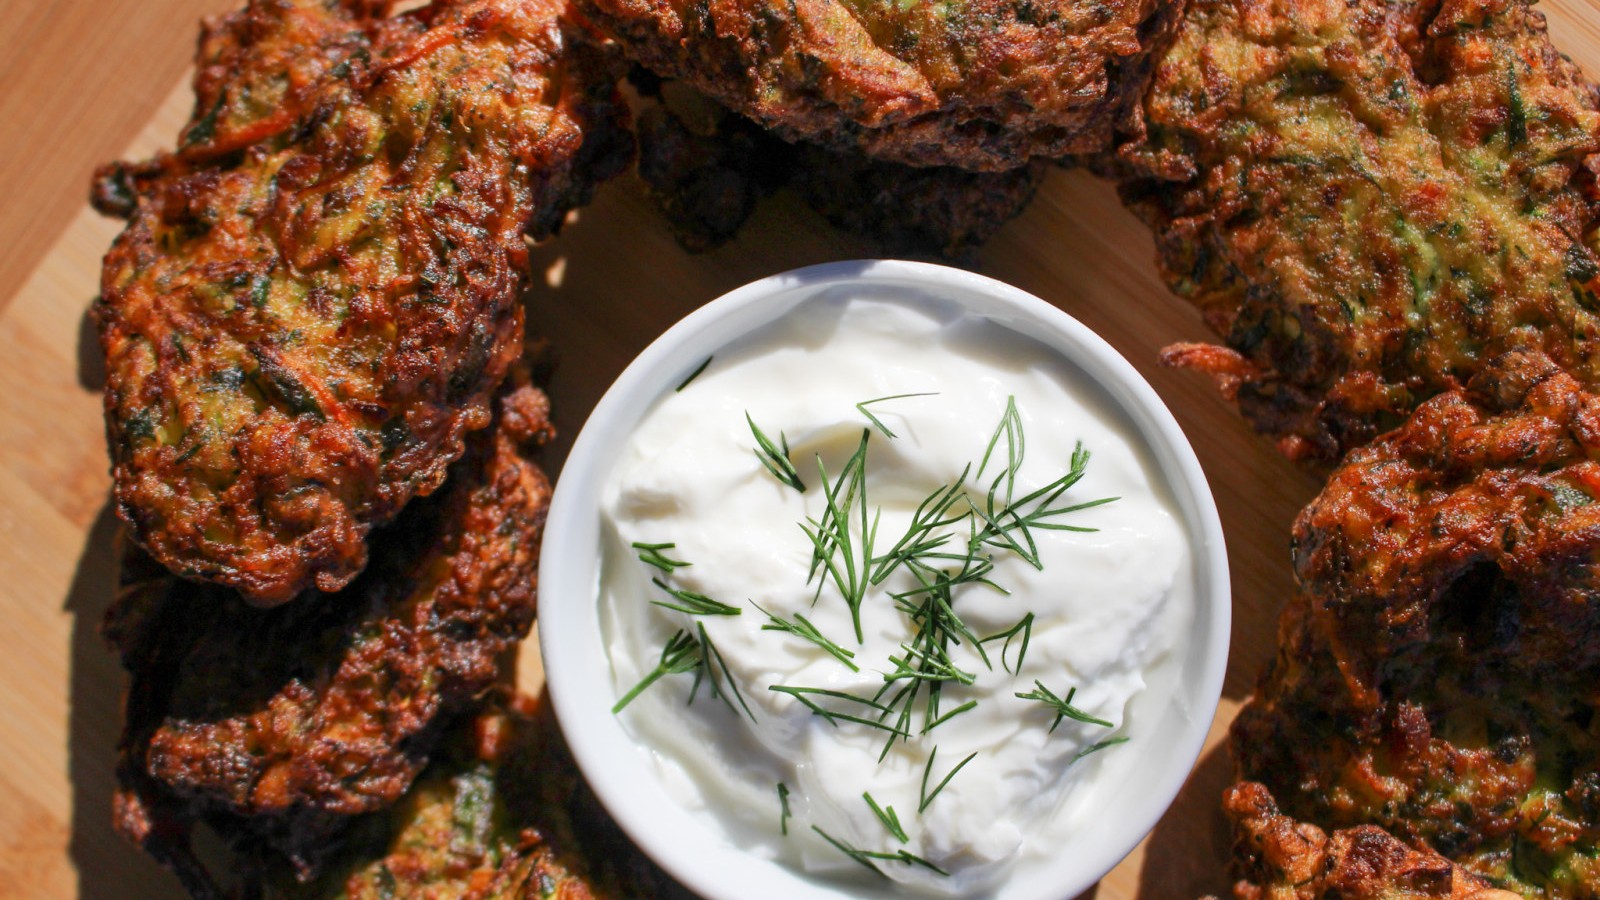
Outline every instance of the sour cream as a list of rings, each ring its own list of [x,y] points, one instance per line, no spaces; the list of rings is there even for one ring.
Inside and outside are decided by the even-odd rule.
[[[618,698],[651,676],[674,637],[702,670],[664,675],[636,694],[619,715],[676,801],[719,827],[733,844],[824,879],[889,880],[907,894],[969,896],[994,888],[1015,867],[1071,851],[1073,834],[1092,826],[1095,804],[1116,802],[1094,790],[1175,690],[1177,647],[1194,616],[1194,555],[1171,497],[1126,420],[1083,373],[1029,337],[937,301],[837,296],[815,300],[720,352],[688,384],[662,398],[635,430],[603,489],[601,621]],[[867,580],[911,527],[927,498],[959,494],[930,536],[951,536],[921,563],[959,574],[973,534],[987,523],[968,509],[1001,509],[1068,475],[1079,447],[1088,454],[1081,478],[1048,504],[1050,510],[1116,498],[1005,531],[1025,553],[1006,548],[1004,537],[980,544],[971,566],[993,562],[993,570],[950,590],[950,607],[984,652],[955,632],[941,661],[971,678],[942,681],[937,708],[929,711],[927,679],[884,680],[895,671],[929,669],[916,654],[917,610],[929,598],[906,563],[866,587],[854,610],[847,594],[851,569]],[[853,564],[831,549],[838,577],[814,562],[819,540],[829,549],[829,493],[837,507],[849,499]],[[865,525],[847,473],[864,439]],[[1062,717],[1045,691],[1097,722]],[[919,684],[907,716],[892,697]],[[763,461],[752,423],[777,451]],[[794,634],[804,622],[822,641]]]

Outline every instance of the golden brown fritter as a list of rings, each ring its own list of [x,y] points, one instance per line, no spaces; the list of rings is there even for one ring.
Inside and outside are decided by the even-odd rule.
[[[202,820],[232,841],[276,850],[306,874],[315,868],[328,840],[356,816],[395,804],[426,764],[444,722],[470,709],[505,673],[506,653],[527,634],[534,617],[538,553],[551,486],[521,448],[547,431],[544,395],[524,384],[503,396],[498,428],[474,434],[443,490],[416,503],[374,537],[374,563],[346,589],[332,596],[314,592],[271,610],[254,607],[223,587],[178,580],[135,549],[120,594],[105,627],[132,675],[119,768],[118,829],[184,874],[189,861],[187,831]]]
[[[1254,424],[1292,457],[1332,460],[1394,425],[1426,398],[1464,384],[1489,358],[1511,350],[1542,350],[1588,385],[1600,385],[1600,244],[1594,173],[1600,166],[1600,106],[1595,88],[1548,40],[1543,17],[1525,0],[1193,0],[1171,51],[1160,62],[1139,113],[1140,136],[1123,147],[1115,164],[1127,202],[1156,228],[1161,268],[1174,291],[1196,304],[1227,346],[1181,345],[1168,350],[1166,361],[1211,372]]]
[[[856,152],[836,152],[808,143],[788,145],[752,122],[674,83],[660,86],[638,78],[641,91],[660,100],[645,107],[638,117],[639,172],[681,244],[693,253],[712,249],[732,238],[764,197],[786,186],[794,188],[804,201],[840,229],[878,241],[884,253],[932,255],[969,262],[983,243],[1028,205],[1050,166],[1044,160],[1004,172],[971,172],[951,167],[917,167],[871,159]]]
[[[1313,825],[1294,821],[1280,813],[1270,793],[1260,784],[1244,783],[1230,788],[1223,805],[1236,830],[1236,854],[1240,877],[1233,890],[1237,900],[1517,900],[1517,895],[1495,889],[1436,854],[1412,849],[1377,827],[1360,826],[1327,833]]]
[[[559,0],[447,0],[388,19],[384,2],[253,0],[246,10],[212,21],[202,42],[195,115],[178,150],[143,164],[110,166],[101,173],[95,197],[102,208],[130,218],[106,259],[97,313],[108,375],[105,409],[118,509],[140,543],[177,574],[234,587],[256,603],[282,602],[309,586],[332,591],[346,585],[365,565],[368,530],[437,487],[468,433],[489,423],[489,398],[521,348],[525,234],[543,235],[625,161],[631,146],[610,65],[571,34]]]
[[[581,10],[622,42],[629,55],[664,77],[680,79],[792,141],[804,140],[906,164],[992,170],[1017,168],[1034,158],[1105,150],[1114,124],[1142,88],[1147,56],[1158,47],[1183,6],[1181,0],[968,0],[957,3],[875,3],[862,0],[801,0],[785,4],[740,0],[709,4],[682,0],[582,0]]]
[[[582,779],[547,704],[522,697],[499,700],[479,715],[459,722],[448,742],[398,807],[364,822],[346,840],[328,874],[310,885],[283,878],[269,879],[266,894],[272,900],[331,898],[354,900],[486,900],[689,898],[688,894],[652,865],[606,817]]]
[[[1600,642],[1600,451],[1600,399],[1542,356],[1512,353],[1486,366],[1468,392],[1449,392],[1425,403],[1404,426],[1353,452],[1295,526],[1295,561],[1301,588],[1282,614],[1277,658],[1233,726],[1232,744],[1241,779],[1265,784],[1289,816],[1329,830],[1378,825],[1409,845],[1437,852],[1496,886],[1532,896],[1586,899],[1600,893]]]
[[[243,10],[203,20],[196,62],[194,111],[179,136],[179,147],[174,156],[194,165],[241,150],[284,132],[313,108],[323,81],[334,69],[351,66],[353,57],[369,58],[376,31],[381,28],[392,4],[389,0],[348,0],[331,4],[302,2],[253,3]],[[111,164],[98,173],[93,185],[92,203],[104,214],[130,219],[139,201],[137,179],[160,172],[163,159],[143,164]]]

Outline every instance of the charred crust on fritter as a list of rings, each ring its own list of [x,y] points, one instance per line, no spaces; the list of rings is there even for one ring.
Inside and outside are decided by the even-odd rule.
[[[795,162],[793,149],[751,121],[671,85],[665,86],[673,95],[671,100],[661,94],[661,86],[647,83],[645,89],[657,97],[638,114],[639,174],[681,246],[691,252],[707,252],[731,239],[754,211],[759,200],[777,190],[789,177]]]
[[[978,248],[1027,207],[1052,166],[1043,159],[1009,171],[972,172],[952,167],[917,167],[877,161],[852,153],[836,153],[809,146],[803,149],[793,178],[802,197],[837,228],[876,239],[887,254],[928,254],[971,264]]]
[[[1493,356],[1518,349],[1544,351],[1586,385],[1600,384],[1600,206],[1596,205],[1595,170],[1600,167],[1600,91],[1549,42],[1543,18],[1524,0],[1400,0],[1390,3],[1348,3],[1343,0],[1194,0],[1116,154],[1094,159],[1094,168],[1119,179],[1125,201],[1155,228],[1160,267],[1172,290],[1193,302],[1237,357],[1180,349],[1168,358],[1214,374],[1253,424],[1291,457],[1328,463],[1390,428],[1428,397],[1463,386]]]
[[[1182,0],[1120,0],[1088,6],[1065,4],[1050,6],[983,0],[955,4],[867,4],[812,0],[782,5],[745,2],[708,6],[681,0],[586,0],[579,8],[620,43],[631,57],[664,77],[679,79],[785,138],[916,166],[953,166],[989,172],[1017,168],[1034,159],[1105,150],[1130,101],[1142,91],[1146,57],[1157,47],[1164,27],[1182,7]]]
[[[1295,820],[1281,813],[1268,790],[1260,784],[1246,782],[1228,789],[1223,806],[1235,828],[1236,885],[1233,892],[1238,900],[1417,900],[1514,900],[1515,895],[1500,891],[1434,853],[1413,849],[1377,827],[1359,826],[1328,833],[1313,825]]]
[[[106,419],[118,510],[141,545],[180,576],[226,584],[262,604],[281,603],[309,586],[336,591],[365,566],[368,532],[438,486],[468,433],[489,423],[489,399],[521,348],[526,235],[544,236],[604,178],[625,167],[633,153],[613,55],[580,42],[554,2],[493,0],[443,4],[384,19],[385,3],[255,0],[246,10],[213,20],[202,43],[196,109],[178,150],[145,164],[108,166],[96,182],[97,206],[130,222],[107,256],[96,317],[107,362]]]
[[[1051,166],[1042,160],[1008,171],[972,172],[952,167],[918,167],[872,159],[858,152],[835,152],[813,144],[787,145],[759,126],[676,83],[659,84],[647,79],[639,91],[656,99],[639,115],[639,173],[682,246],[694,253],[712,249],[732,238],[764,197],[787,185],[835,227],[877,241],[885,253],[929,255],[971,264],[978,248],[1027,206]]]
[[[1424,402],[1403,426],[1352,452],[1295,523],[1294,557],[1300,588],[1282,613],[1277,657],[1231,728],[1240,778],[1265,784],[1288,815],[1331,831],[1365,824],[1380,827],[1408,845],[1431,850],[1501,888],[1555,898],[1589,897],[1600,887],[1600,863],[1585,849],[1600,845],[1600,716],[1600,649],[1589,639],[1600,623],[1600,399],[1541,354],[1510,353],[1486,363],[1467,387]]]
[[[453,721],[439,751],[405,797],[392,808],[360,820],[343,839],[322,875],[308,884],[280,866],[259,866],[247,856],[237,862],[249,871],[243,887],[268,900],[333,898],[444,897],[478,900],[531,897],[686,900],[691,896],[649,861],[605,814],[581,777],[546,702],[496,691],[479,713]]]
[[[269,847],[307,874],[316,869],[326,844],[359,815],[386,808],[404,794],[428,759],[444,724],[471,708],[504,674],[504,655],[528,634],[535,612],[538,552],[550,487],[542,472],[525,457],[524,444],[550,434],[542,393],[519,379],[501,394],[501,427],[475,434],[444,489],[420,501],[375,535],[373,564],[337,595],[309,594],[281,607],[260,610],[220,587],[180,581],[131,545],[122,589],[104,628],[132,674],[120,763],[119,829],[171,866],[187,860],[186,829],[204,821],[228,840]]]

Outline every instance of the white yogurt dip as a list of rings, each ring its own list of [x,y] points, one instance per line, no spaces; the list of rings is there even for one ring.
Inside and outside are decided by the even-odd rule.
[[[733,844],[825,879],[890,880],[909,894],[973,896],[994,888],[1013,867],[1070,851],[1074,833],[1093,824],[1096,780],[1116,767],[1121,742],[1141,740],[1141,710],[1161,710],[1175,688],[1177,647],[1194,616],[1194,563],[1182,520],[1131,427],[1096,386],[1058,355],[1023,335],[935,300],[832,296],[812,301],[726,349],[678,391],[666,393],[635,430],[603,489],[600,611],[618,698],[652,676],[669,644],[679,665],[633,695],[619,715],[677,802],[715,822]],[[1077,462],[1081,477],[1058,492]],[[772,452],[759,452],[757,428]]]

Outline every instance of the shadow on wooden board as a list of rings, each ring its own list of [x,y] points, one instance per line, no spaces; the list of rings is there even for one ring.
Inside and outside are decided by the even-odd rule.
[[[1215,747],[1202,757],[1172,805],[1147,840],[1139,882],[1139,900],[1196,900],[1205,896],[1228,897],[1228,868],[1230,856],[1230,829],[1221,809],[1222,794],[1233,781],[1233,764],[1226,743]]]
[[[65,608],[73,616],[68,767],[73,792],[70,851],[79,878],[78,897],[84,900],[108,900],[140,897],[181,896],[179,886],[112,829],[111,804],[125,680],[119,661],[100,635],[100,623],[116,592],[117,562],[114,545],[119,524],[108,500],[88,532]]]

